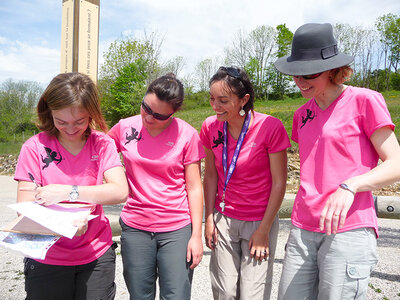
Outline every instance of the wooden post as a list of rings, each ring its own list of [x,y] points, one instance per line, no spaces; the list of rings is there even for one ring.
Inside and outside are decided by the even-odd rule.
[[[61,72],[79,72],[89,75],[94,82],[97,82],[98,64],[98,48],[99,26],[99,12],[100,0],[62,0],[62,19],[61,42]]]

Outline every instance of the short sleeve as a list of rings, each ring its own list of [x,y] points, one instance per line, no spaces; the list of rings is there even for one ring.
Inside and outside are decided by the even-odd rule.
[[[364,129],[369,139],[374,132],[374,131],[380,128],[387,126],[394,130],[395,126],[391,120],[390,114],[387,108],[385,100],[381,94],[376,92],[371,92],[366,94],[363,100],[362,119],[362,124]]]
[[[292,129],[292,133],[291,138],[294,142],[298,143],[298,115],[297,110],[294,114],[293,118]]]
[[[114,125],[111,129],[110,131],[109,129],[108,135],[114,140],[116,147],[117,151],[120,152],[121,152],[120,143],[120,128],[121,126],[119,121],[118,123]]]
[[[32,174],[38,184],[42,185],[41,173],[39,159],[39,155],[36,144],[34,140],[36,136],[26,141],[22,146],[18,159],[15,173],[14,180],[19,181],[31,181],[29,174],[30,173]]]
[[[122,164],[115,144],[113,140],[113,139],[106,135],[102,135],[99,139],[98,143],[99,143],[98,147],[100,147],[99,151],[101,159],[100,161],[100,165],[102,173],[103,173],[109,169],[116,167],[122,166]]]
[[[183,164],[186,165],[200,160],[205,157],[205,153],[203,148],[203,144],[201,140],[200,139],[199,135],[195,129],[194,129],[190,131],[192,132],[192,134],[187,136],[189,137],[189,138],[186,145],[184,156],[184,160]]]
[[[208,148],[206,149],[211,149],[210,141],[209,136],[210,136],[209,125],[208,119],[206,119],[203,123],[201,128],[200,135],[200,139],[204,147]]]
[[[271,123],[273,123],[268,126],[270,129],[270,136],[268,146],[268,152],[271,153],[275,153],[291,147],[288,135],[285,128],[280,120],[276,118],[272,117],[270,117],[271,119]]]

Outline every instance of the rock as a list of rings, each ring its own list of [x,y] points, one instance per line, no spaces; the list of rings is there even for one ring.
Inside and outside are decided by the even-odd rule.
[[[17,156],[11,155],[0,155],[0,175],[12,175],[15,173],[15,169],[17,162]]]

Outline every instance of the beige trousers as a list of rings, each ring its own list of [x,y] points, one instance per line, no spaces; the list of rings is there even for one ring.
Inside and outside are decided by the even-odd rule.
[[[270,299],[273,271],[273,267],[279,227],[279,220],[278,215],[275,219],[271,228],[269,236],[269,259],[261,262],[257,261],[250,257],[250,252],[248,244],[251,237],[258,227],[261,221],[243,221],[227,217],[216,211],[214,214],[214,220],[218,233],[218,242],[215,249],[211,252],[210,269],[211,281],[214,299],[223,300],[239,299],[244,300]]]

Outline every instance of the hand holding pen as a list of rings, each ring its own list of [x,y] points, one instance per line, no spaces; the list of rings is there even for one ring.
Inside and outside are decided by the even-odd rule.
[[[33,175],[31,174],[33,173],[28,172],[28,175],[32,182],[35,184],[36,188],[40,187],[40,186],[36,181]]]
[[[35,188],[29,187],[20,187],[19,190],[22,191],[27,191],[34,192],[34,201],[39,204],[46,206],[58,203],[67,199],[65,195],[68,195],[70,191],[70,186],[58,184],[51,184],[44,186],[39,185],[32,174],[32,173],[28,172],[28,175],[31,181],[35,184]]]

